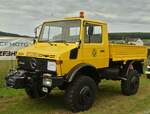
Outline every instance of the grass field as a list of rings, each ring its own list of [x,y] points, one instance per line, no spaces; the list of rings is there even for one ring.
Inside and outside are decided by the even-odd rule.
[[[150,80],[146,79],[145,75],[144,77],[143,75],[141,82],[139,91],[136,95],[132,96],[123,96],[120,91],[120,82],[118,81],[104,81],[99,85],[99,89],[97,95],[96,101],[93,106],[90,110],[85,112],[81,112],[80,114],[150,114]],[[0,114],[70,114],[71,112],[67,110],[67,109],[64,104],[63,97],[63,92],[57,89],[53,90],[52,92],[47,98],[43,99],[34,100],[27,98],[29,97],[25,94],[24,90],[16,90],[4,87],[4,77],[6,73],[10,67],[10,61],[0,61],[0,70],[1,68],[0,75]]]

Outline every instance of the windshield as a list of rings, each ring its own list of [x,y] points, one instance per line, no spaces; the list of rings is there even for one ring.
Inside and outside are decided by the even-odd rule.
[[[78,20],[74,21],[61,21],[46,23],[43,25],[43,27],[40,37],[39,41],[57,42],[75,42],[79,41],[80,33],[80,21]]]

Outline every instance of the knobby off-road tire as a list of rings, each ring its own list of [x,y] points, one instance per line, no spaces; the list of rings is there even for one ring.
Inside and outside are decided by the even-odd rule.
[[[66,89],[65,94],[65,102],[69,109],[70,109],[74,112],[84,111],[89,109],[91,107],[95,100],[96,94],[97,86],[94,80],[91,78],[87,76],[79,76],[79,78],[78,78],[72,82],[70,86]]]
[[[25,88],[25,91],[28,96],[33,99],[35,98],[39,98],[47,96],[50,92],[52,90],[48,89],[48,93],[46,93],[42,91],[42,87],[40,86],[39,86],[38,82],[35,82],[33,83],[29,85]],[[31,81],[33,82],[33,80]]]
[[[43,92],[42,90],[29,87],[26,87],[25,90],[26,93],[30,98],[35,99],[33,98],[38,98],[45,97],[49,94],[50,90],[49,91],[48,93]]]
[[[140,77],[139,73],[135,70],[129,70],[128,74],[126,78],[128,79],[126,80],[122,80],[121,82],[121,86],[122,94],[129,96],[132,95],[136,94],[139,88],[140,81]]]

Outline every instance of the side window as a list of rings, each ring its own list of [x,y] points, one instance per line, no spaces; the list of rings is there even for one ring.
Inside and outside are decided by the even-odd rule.
[[[102,43],[102,27],[99,25],[97,25],[87,24],[85,30],[85,43]],[[91,35],[89,35],[90,30],[91,32],[91,26],[93,28],[91,33],[93,34]]]

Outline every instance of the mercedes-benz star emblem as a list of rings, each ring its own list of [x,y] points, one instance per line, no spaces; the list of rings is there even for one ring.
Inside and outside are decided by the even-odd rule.
[[[31,68],[34,69],[36,68],[37,64],[37,63],[36,59],[32,59],[30,62]]]

